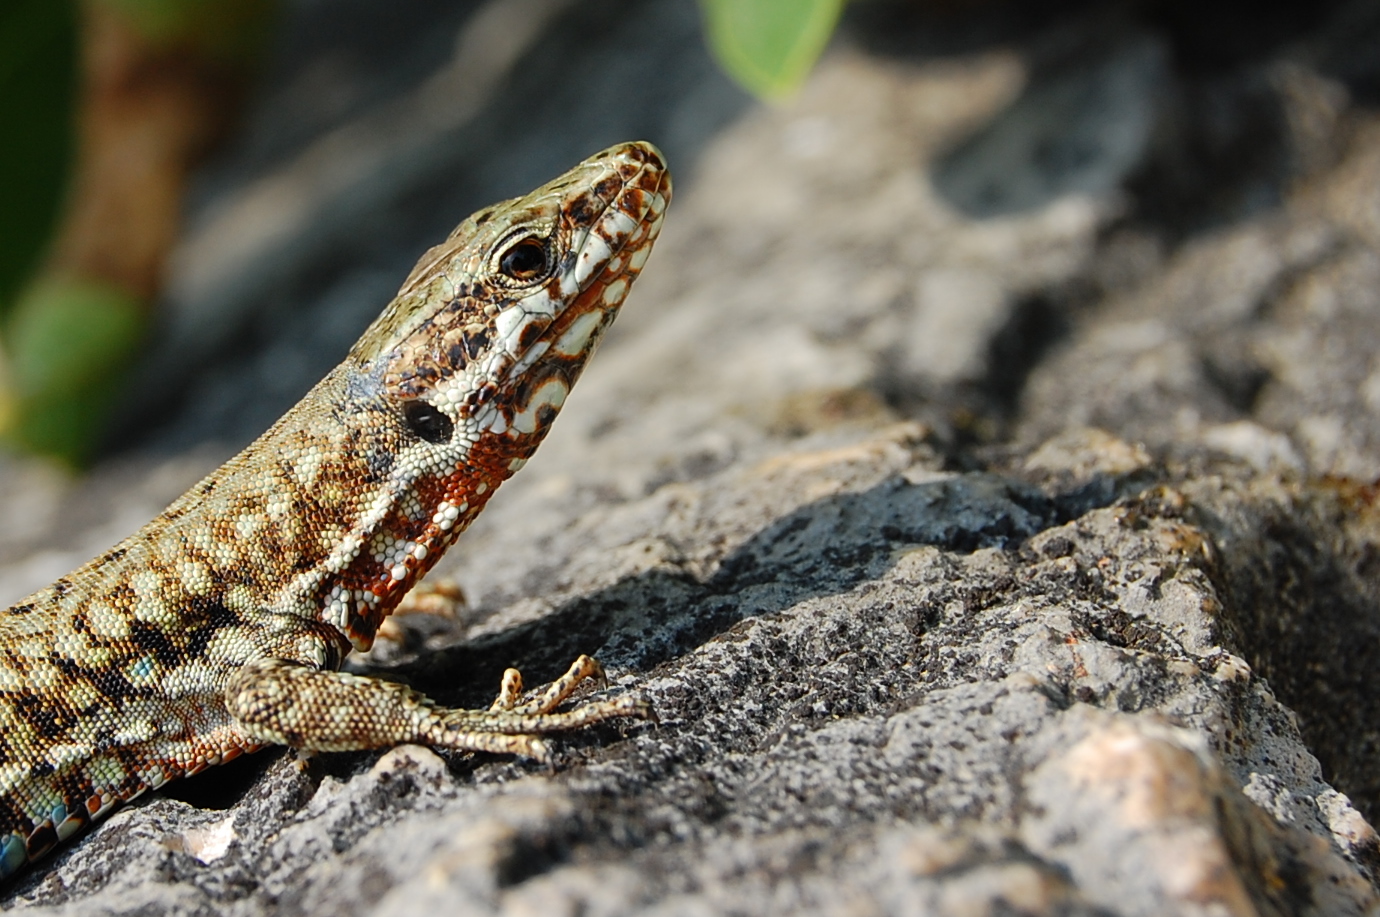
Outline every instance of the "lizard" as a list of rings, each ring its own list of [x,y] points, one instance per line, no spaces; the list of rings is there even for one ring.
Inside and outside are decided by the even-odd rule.
[[[561,707],[582,682],[603,679],[599,663],[582,655],[560,679],[528,699],[516,670],[507,670],[492,708],[443,708],[409,686],[339,671],[350,651],[368,651],[382,622],[540,443],[641,270],[661,228],[672,185],[663,157],[651,143],[612,146],[529,194],[479,210],[420,258],[396,295],[337,366],[262,436],[198,483],[142,529],[67,576],[0,612],[0,880],[137,795],[272,744],[312,751],[366,750],[413,742],[445,750],[510,753],[550,762],[545,735],[617,718],[654,718],[649,704],[635,693]]]

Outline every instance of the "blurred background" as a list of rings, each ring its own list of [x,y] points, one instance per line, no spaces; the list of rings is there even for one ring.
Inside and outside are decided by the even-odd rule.
[[[0,383],[0,430],[12,445],[78,466],[140,438],[128,425],[110,423],[137,362],[169,347],[150,334],[169,330],[180,358],[145,374],[157,388],[175,391],[205,356],[220,352],[270,300],[288,262],[312,261],[349,237],[402,232],[396,240],[410,247],[414,226],[340,232],[339,217],[379,219],[379,208],[415,210],[415,198],[444,195],[412,219],[423,232],[454,222],[454,212],[524,189],[613,139],[651,132],[688,155],[745,101],[708,67],[695,11],[592,7],[576,11],[559,2],[312,5],[262,0],[18,0],[0,18],[0,104],[8,138],[0,148],[0,295],[7,371]],[[760,98],[795,92],[836,27],[841,0],[733,3],[703,0],[704,33],[727,70]],[[336,332],[353,337],[363,317],[353,313],[317,342],[338,351]],[[321,364],[280,380],[283,392],[299,393]],[[179,400],[141,392],[140,403]]]
[[[1075,2],[1071,0],[703,0],[10,0],[0,19],[0,430],[10,447],[0,471],[0,500],[12,520],[0,537],[0,562],[17,565],[12,590],[39,585],[129,529],[268,425],[322,376],[389,299],[415,258],[476,207],[529,189],[611,142],[642,137],[662,146],[676,174],[678,200],[653,264],[573,406],[550,463],[591,493],[637,495],[832,425],[920,421],[959,467],[981,466],[985,450],[1047,436],[1070,424],[1096,424],[1165,449],[1187,437],[1314,472],[1375,477],[1373,416],[1380,384],[1371,362],[1376,193],[1369,177],[1380,82],[1380,1]],[[1304,273],[1348,264],[1331,301],[1295,321],[1276,306]],[[1357,408],[1337,415],[1317,407],[1341,400]],[[69,471],[96,467],[82,484]]]

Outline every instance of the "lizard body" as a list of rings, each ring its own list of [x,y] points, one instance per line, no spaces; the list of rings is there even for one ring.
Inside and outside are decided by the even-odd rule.
[[[83,567],[0,613],[0,879],[115,807],[149,789],[274,743],[316,750],[362,749],[415,741],[443,748],[549,756],[540,735],[621,716],[649,718],[651,710],[636,696],[590,702],[564,712],[554,709],[599,666],[585,656],[537,699],[520,704],[521,681],[511,669],[491,710],[441,709],[409,687],[336,671],[351,649],[367,650],[381,622],[536,448],[641,269],[661,225],[672,187],[663,159],[648,143],[613,146],[525,197],[481,209],[422,257],[394,299],[333,371],[259,439],[187,492],[144,528]]]

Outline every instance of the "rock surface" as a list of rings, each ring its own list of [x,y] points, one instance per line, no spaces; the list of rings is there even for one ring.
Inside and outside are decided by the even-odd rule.
[[[604,143],[641,135],[663,144],[678,171],[678,201],[640,287],[540,453],[498,496],[442,567],[469,596],[458,618],[407,617],[360,667],[407,678],[446,703],[486,704],[505,665],[518,664],[533,684],[588,651],[654,703],[662,722],[571,735],[559,769],[403,747],[383,754],[251,757],[141,800],[3,891],[3,904],[28,914],[263,914],[1343,914],[1380,913],[1380,777],[1380,551],[1380,345],[1380,119],[1373,110],[1380,3],[1269,8],[1220,23],[1165,2],[1110,14],[1097,5],[859,3],[800,97],[776,109],[752,105],[713,70],[689,2],[502,0],[468,5],[350,3],[293,7],[282,56],[242,147],[205,178],[170,294],[168,328],[125,424],[124,451],[79,485],[12,458],[1,472],[0,590],[17,599],[130,531],[280,412],[340,354],[433,237],[473,207],[536,182]]]

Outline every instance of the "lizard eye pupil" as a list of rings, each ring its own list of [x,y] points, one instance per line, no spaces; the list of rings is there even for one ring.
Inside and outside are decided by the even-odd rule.
[[[403,407],[404,419],[409,429],[420,438],[431,443],[449,442],[454,432],[454,424],[446,414],[427,402],[418,400],[409,402]]]
[[[530,281],[545,273],[548,266],[547,249],[540,239],[529,237],[518,242],[506,250],[500,258],[499,266],[502,273],[513,279],[521,281]]]

